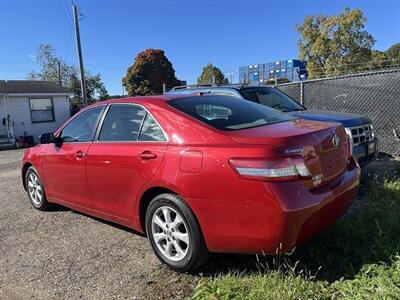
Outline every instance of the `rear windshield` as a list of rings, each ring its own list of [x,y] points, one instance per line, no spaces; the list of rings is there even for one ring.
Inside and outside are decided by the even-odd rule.
[[[237,99],[233,97],[226,96],[204,95],[177,99],[168,101],[169,105],[198,120],[220,130],[237,130],[255,127],[279,122],[283,122],[295,119],[295,117],[259,104]]]

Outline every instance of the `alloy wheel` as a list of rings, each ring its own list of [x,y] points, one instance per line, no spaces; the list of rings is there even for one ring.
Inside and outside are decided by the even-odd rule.
[[[43,195],[42,192],[42,188],[40,184],[40,181],[38,177],[35,173],[34,174],[33,172],[29,174],[28,181],[28,190],[31,200],[35,206],[39,206],[41,203]]]
[[[182,216],[174,208],[167,206],[161,206],[153,214],[151,226],[152,234],[154,241],[159,251],[168,259],[172,261],[181,261],[187,255],[190,243],[188,227]]]

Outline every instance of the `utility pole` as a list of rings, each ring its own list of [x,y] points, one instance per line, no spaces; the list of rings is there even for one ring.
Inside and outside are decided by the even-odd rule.
[[[58,69],[58,75],[59,85],[62,86],[61,73],[61,64],[59,60],[57,61]]]
[[[77,6],[73,5],[74,24],[76,37],[77,49],[78,54],[79,66],[81,78],[81,92],[84,106],[85,105],[87,105],[87,101],[86,86],[84,72],[83,61],[81,47],[80,36],[78,18]]]

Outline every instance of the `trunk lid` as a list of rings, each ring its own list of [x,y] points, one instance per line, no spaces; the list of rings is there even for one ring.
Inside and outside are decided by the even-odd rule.
[[[347,168],[348,150],[348,140],[344,129],[339,123],[331,123],[311,121],[299,119],[296,120],[229,132],[231,139],[236,142],[241,144],[256,145],[265,145],[277,147],[281,156],[289,157],[292,155],[302,156],[311,174],[312,178],[304,182],[310,188],[319,187],[333,180],[344,172]]]

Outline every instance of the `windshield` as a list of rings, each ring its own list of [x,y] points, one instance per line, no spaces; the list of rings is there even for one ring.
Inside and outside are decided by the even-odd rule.
[[[272,123],[283,122],[295,119],[295,117],[259,104],[248,101],[238,101],[229,96],[203,95],[177,99],[168,101],[169,105],[195,118],[200,121],[220,130],[237,130],[266,125]]]
[[[256,87],[252,88],[247,88],[240,90],[241,95],[246,99],[279,110],[285,112],[302,110],[306,109],[289,97],[275,88],[269,87]]]

